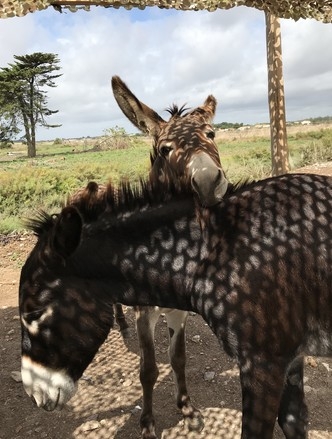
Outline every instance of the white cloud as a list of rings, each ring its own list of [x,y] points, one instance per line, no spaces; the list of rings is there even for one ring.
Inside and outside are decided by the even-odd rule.
[[[13,55],[39,52],[53,52],[59,55],[63,76],[57,81],[58,87],[49,91],[50,108],[60,110],[49,122],[62,124],[61,128],[49,130],[39,129],[39,136],[47,138],[98,135],[105,129],[116,124],[132,130],[130,123],[125,120],[112,95],[110,81],[112,75],[119,74],[139,98],[167,118],[163,110],[173,103],[184,104],[193,107],[202,103],[209,94],[214,94],[219,103],[216,121],[261,122],[268,120],[266,51],[264,14],[253,9],[241,7],[226,11],[206,12],[187,12],[169,11],[151,8],[144,11],[95,8],[88,12],[67,13],[59,14],[51,8],[20,18],[0,20],[0,40],[8,42],[0,47],[0,66],[4,66],[13,61]],[[332,114],[332,57],[328,56],[332,42],[332,27],[310,20],[295,22],[282,19],[282,31],[287,115],[289,120]]]

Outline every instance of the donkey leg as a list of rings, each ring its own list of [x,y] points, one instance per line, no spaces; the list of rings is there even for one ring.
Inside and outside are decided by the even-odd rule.
[[[284,361],[273,358],[264,358],[264,356],[256,354],[245,358],[239,362],[242,393],[242,439],[272,439],[273,433],[281,398],[286,370],[286,365]]]
[[[279,409],[278,422],[287,439],[302,439],[307,436],[308,412],[304,397],[303,380],[303,356],[295,359],[288,369],[286,380]]]
[[[128,338],[130,337],[130,333],[129,326],[125,318],[123,311],[122,305],[118,303],[117,303],[113,305],[115,316],[116,321],[119,326],[120,330],[121,333],[123,338]]]
[[[176,310],[172,310],[165,313],[169,330],[170,345],[169,350],[169,356],[175,379],[177,395],[176,394],[177,404],[183,415],[184,419],[188,426],[189,430],[201,431],[204,426],[203,418],[199,410],[197,410],[192,404],[187,389],[185,371],[186,360],[185,337],[185,327],[188,314],[187,312]]]
[[[143,394],[143,407],[140,419],[140,423],[143,439],[156,439],[155,426],[155,422],[153,412],[153,389],[158,377],[159,372],[157,367],[155,355],[154,338],[155,326],[159,318],[160,314],[159,308],[145,307],[135,307],[136,317],[136,323],[140,352],[140,378]]]

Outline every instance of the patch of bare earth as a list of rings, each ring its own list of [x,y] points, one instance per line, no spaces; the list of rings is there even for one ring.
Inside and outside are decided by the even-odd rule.
[[[17,298],[20,269],[36,240],[30,234],[21,236],[0,237],[0,406],[0,439],[46,438],[51,439],[83,438],[96,439],[140,439],[139,418],[142,405],[140,384],[138,376],[139,360],[133,313],[128,307],[127,313],[133,336],[129,341],[124,342],[115,327],[80,381],[78,392],[63,411],[49,413],[35,407],[24,392],[21,382],[17,382],[15,372],[20,370],[20,329],[18,315]],[[188,358],[187,373],[189,389],[194,403],[205,416],[205,428],[202,433],[188,432],[175,405],[172,375],[167,359],[168,338],[165,323],[162,318],[157,326],[156,337],[160,374],[155,391],[154,405],[158,436],[165,439],[186,438],[194,439],[237,438],[240,434],[240,417],[241,399],[238,372],[234,362],[228,358],[220,348],[215,337],[199,315],[189,317],[187,332],[187,354]],[[332,438],[332,383],[331,378],[332,360],[324,358],[308,358],[305,373],[306,396],[310,414],[310,438]],[[332,163],[304,168],[300,171],[332,175]],[[281,432],[276,427],[275,438],[283,438]]]

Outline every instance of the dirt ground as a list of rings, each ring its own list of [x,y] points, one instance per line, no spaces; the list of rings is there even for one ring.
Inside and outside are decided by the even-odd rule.
[[[129,307],[126,311],[131,326],[132,338],[124,342],[115,327],[80,381],[77,393],[63,411],[49,413],[35,407],[25,393],[21,382],[16,382],[20,366],[20,330],[17,303],[18,284],[21,267],[34,244],[34,239],[31,235],[0,237],[0,439],[42,438],[53,439],[81,438],[94,439],[140,439],[139,419],[142,403],[138,373],[139,361],[133,313]],[[165,323],[161,317],[156,333],[157,357],[159,362],[160,375],[155,390],[154,405],[158,436],[164,439],[184,438],[197,439],[230,438],[240,437],[240,418],[241,399],[237,366],[221,350],[215,337],[199,315],[189,316],[187,328],[187,373],[189,390],[194,404],[204,413],[205,427],[202,433],[188,432],[175,405],[172,375],[167,359],[168,338]],[[306,396],[310,414],[310,439],[332,438],[332,359],[307,357],[306,361],[305,378]],[[304,169],[313,172],[332,175],[332,163]],[[275,438],[283,438],[282,432],[276,427]]]

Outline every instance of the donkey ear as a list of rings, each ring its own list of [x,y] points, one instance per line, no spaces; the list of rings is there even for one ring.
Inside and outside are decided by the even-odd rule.
[[[80,241],[82,229],[82,219],[77,209],[73,206],[69,206],[64,208],[58,218],[55,228],[53,239],[53,246],[56,252],[65,258],[69,257],[76,249],[78,246]]]
[[[117,76],[112,76],[112,87],[114,96],[120,108],[128,119],[141,131],[156,138],[160,131],[161,127],[165,122],[156,112],[140,101],[136,97],[122,80]]]
[[[214,118],[216,110],[217,105],[217,101],[215,97],[213,95],[209,95],[205,101],[202,107],[208,114],[209,112],[209,116],[211,120]]]

